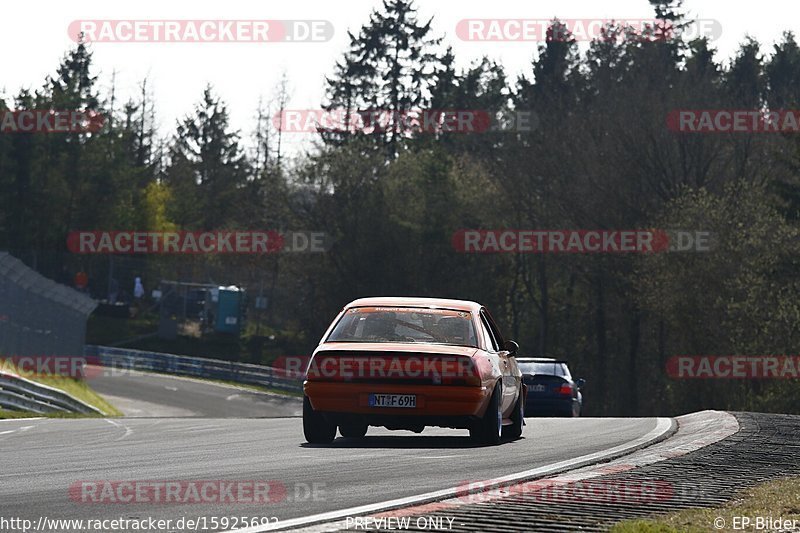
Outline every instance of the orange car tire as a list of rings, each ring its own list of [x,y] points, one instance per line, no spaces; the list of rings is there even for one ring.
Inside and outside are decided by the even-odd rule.
[[[486,445],[496,445],[500,443],[502,435],[502,411],[501,407],[502,389],[502,385],[498,382],[495,387],[484,415],[470,430],[470,435],[473,440]]]
[[[522,389],[521,389],[514,407],[514,410],[511,416],[512,424],[508,426],[504,426],[502,434],[504,438],[512,439],[516,439],[521,437],[523,431],[524,419],[524,397]]]
[[[303,397],[303,425],[304,435],[307,441],[312,444],[324,444],[331,443],[334,439],[336,435],[336,425],[329,423],[322,414],[314,410],[307,396]]]

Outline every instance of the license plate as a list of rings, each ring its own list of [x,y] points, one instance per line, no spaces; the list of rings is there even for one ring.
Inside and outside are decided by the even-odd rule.
[[[416,395],[390,394],[369,394],[369,403],[370,407],[411,408],[416,408]]]

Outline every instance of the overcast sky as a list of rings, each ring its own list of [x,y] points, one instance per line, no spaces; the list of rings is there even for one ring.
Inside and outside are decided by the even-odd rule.
[[[23,87],[37,89],[47,75],[53,73],[61,56],[74,44],[66,30],[74,20],[121,19],[209,19],[328,20],[333,26],[333,36],[328,42],[216,43],[93,43],[94,67],[104,93],[110,85],[112,72],[116,70],[117,92],[123,99],[138,92],[137,85],[146,76],[156,102],[160,133],[171,134],[176,119],[190,111],[206,83],[211,83],[229,107],[233,125],[247,135],[252,129],[259,95],[268,98],[284,70],[291,83],[290,109],[318,109],[323,95],[323,81],[347,46],[347,30],[356,31],[368,18],[370,11],[380,5],[380,0],[294,0],[288,1],[264,0],[186,1],[145,0],[118,2],[103,0],[83,0],[79,2],[44,0],[33,4],[6,2],[3,7],[5,23],[0,38],[4,54],[0,89],[7,98]],[[648,18],[654,15],[647,0],[536,0],[528,3],[517,0],[416,0],[422,18],[434,17],[433,30],[452,46],[461,67],[485,54],[500,61],[512,77],[527,71],[536,51],[536,42],[467,42],[456,36],[456,24],[463,19],[548,19],[556,16],[562,19]],[[764,0],[742,3],[725,0],[687,0],[684,6],[691,18],[717,20],[723,32],[714,42],[720,58],[728,59],[747,33],[758,39],[767,53],[785,29],[800,33],[800,3],[793,0]],[[292,134],[291,144],[303,144],[306,134]]]

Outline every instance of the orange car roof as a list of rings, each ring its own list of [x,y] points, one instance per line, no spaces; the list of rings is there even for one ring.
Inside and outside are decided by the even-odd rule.
[[[414,297],[369,297],[355,300],[346,305],[344,309],[355,307],[412,307],[433,308],[450,309],[462,311],[478,312],[482,306],[475,302],[463,300],[434,298]]]

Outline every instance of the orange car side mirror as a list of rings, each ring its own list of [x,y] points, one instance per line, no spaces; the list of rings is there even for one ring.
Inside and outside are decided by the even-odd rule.
[[[508,340],[504,342],[504,349],[509,352],[510,357],[511,356],[515,356],[516,354],[519,350],[519,344],[512,340]]]

